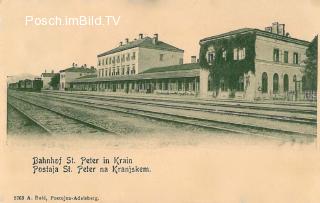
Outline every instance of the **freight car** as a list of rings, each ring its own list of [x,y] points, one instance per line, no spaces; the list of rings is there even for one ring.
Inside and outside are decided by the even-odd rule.
[[[36,78],[33,80],[28,79],[17,81],[19,82],[9,84],[9,89],[13,89],[23,91],[41,91],[41,90],[43,86],[43,82],[41,78]]]

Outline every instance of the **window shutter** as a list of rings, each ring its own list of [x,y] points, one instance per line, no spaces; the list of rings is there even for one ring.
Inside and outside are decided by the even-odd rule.
[[[283,58],[283,51],[281,50],[279,50],[279,62],[283,62],[284,61]]]

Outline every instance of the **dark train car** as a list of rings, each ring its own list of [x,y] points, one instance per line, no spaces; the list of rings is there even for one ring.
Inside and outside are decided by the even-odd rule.
[[[10,83],[9,85],[9,89],[18,89],[19,85],[19,83],[17,82],[15,83]]]
[[[41,90],[43,86],[43,82],[41,78],[36,78],[33,80],[28,79],[17,81],[19,82],[9,84],[9,88],[12,89],[14,89],[22,91],[41,91]]]
[[[33,91],[41,91],[41,90],[43,87],[43,82],[41,78],[35,78],[35,80],[33,80],[33,89],[32,87]]]
[[[24,89],[27,90],[32,90],[33,88],[33,80],[26,79],[25,81],[25,85]]]
[[[25,80],[19,80],[18,85],[19,83],[18,89],[20,90],[21,89],[25,89]]]

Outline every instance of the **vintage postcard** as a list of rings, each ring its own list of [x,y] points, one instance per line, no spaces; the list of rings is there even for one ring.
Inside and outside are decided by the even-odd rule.
[[[297,1],[255,0],[238,1],[232,0],[91,0],[46,1],[32,0],[0,0],[0,25],[1,109],[2,121],[0,141],[0,203],[83,202],[120,203],[161,202],[202,203],[276,203],[320,203],[320,157],[317,137],[318,43],[320,2],[316,0]]]

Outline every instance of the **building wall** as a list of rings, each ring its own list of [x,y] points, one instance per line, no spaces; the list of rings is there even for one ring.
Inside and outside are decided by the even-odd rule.
[[[145,48],[139,48],[139,54],[138,61],[139,65],[137,71],[139,73],[144,71],[150,68],[156,67],[160,67],[183,64],[182,63],[183,57],[183,52],[176,52],[164,50],[151,49]],[[161,54],[163,57],[161,61],[160,59]]]
[[[127,69],[129,66],[129,75],[133,74],[132,71],[134,68],[134,74],[140,73],[149,68],[158,67],[168,66],[181,64],[181,60],[183,60],[183,52],[177,52],[162,50],[151,49],[138,47],[130,49],[100,57],[98,57],[98,62],[97,66],[98,72],[97,71],[98,77],[107,77],[112,76],[112,72],[114,67],[116,73],[119,67],[119,75],[122,75],[122,68],[125,68],[124,75],[128,75],[127,73]],[[115,62],[110,64],[109,62],[109,58],[113,59],[115,56]],[[126,56],[129,54],[130,56],[130,60],[126,60]],[[121,61],[122,55],[125,55],[125,60]],[[161,61],[160,58],[161,53],[163,55],[163,59]],[[136,58],[132,59],[133,53],[135,53],[135,57]],[[120,62],[117,62],[118,55],[120,58]],[[108,73],[111,68],[111,75]],[[108,60],[108,64],[106,64],[106,59]],[[100,65],[98,64],[100,59]]]
[[[280,58],[279,64],[285,63],[284,62],[284,51],[288,51],[288,64],[293,65],[293,53],[296,52],[298,53],[299,62],[298,64],[302,63],[306,58],[306,52],[307,46],[300,45],[293,43],[278,40],[265,37],[261,36],[257,36],[256,39],[256,46],[255,44],[256,52],[256,59],[259,60],[272,61],[273,63],[273,50],[276,48],[280,50],[280,55],[279,60]]]
[[[66,88],[70,88],[70,82],[74,81],[76,79],[83,76],[95,74],[96,73],[92,73],[76,72],[61,72],[60,75],[60,90],[64,90]]]
[[[50,89],[51,85],[50,87],[49,83],[51,81],[51,77],[44,77],[42,76],[41,78],[43,82],[43,89]]]
[[[284,75],[287,74],[288,76],[289,87],[288,92],[293,91],[300,91],[296,87],[295,83],[293,79],[295,75],[297,81],[301,81],[303,74],[304,63],[303,62],[306,58],[306,52],[307,46],[300,45],[293,43],[272,39],[260,36],[257,36],[256,43],[255,75],[252,79],[255,89],[255,98],[268,98],[276,96],[273,91],[273,77],[275,73],[279,75],[279,90],[276,94],[282,97],[286,93],[284,90]],[[261,90],[262,86],[262,75],[264,72],[267,73],[268,79],[268,92],[263,94]],[[274,49],[279,49],[279,62],[274,61]],[[293,53],[298,53],[298,64],[293,64]],[[288,51],[288,63],[285,63],[284,58],[284,51]]]
[[[130,72],[129,70],[129,75],[132,75],[131,70],[133,70],[133,68],[137,71],[139,65],[138,62],[139,53],[139,48],[137,47],[134,48],[115,53],[100,57],[98,57],[97,72],[98,77],[102,77],[111,76],[113,75],[109,75],[109,71],[111,68],[111,74],[114,67],[116,72],[118,67],[120,70],[120,76],[121,74],[121,69],[125,67],[125,74],[123,75],[127,75],[126,71],[129,65]],[[110,64],[109,59],[113,60],[111,59],[115,58],[115,62]],[[122,61],[121,62],[121,58],[124,54],[125,60]],[[117,60],[118,55],[120,57],[120,61],[118,63]],[[129,60],[126,60],[128,54],[130,55]],[[135,54],[135,59],[132,58],[133,54],[134,52]],[[106,63],[106,60],[108,60],[108,63]],[[99,63],[99,59],[100,61],[100,66]],[[101,72],[104,71],[103,73]]]

